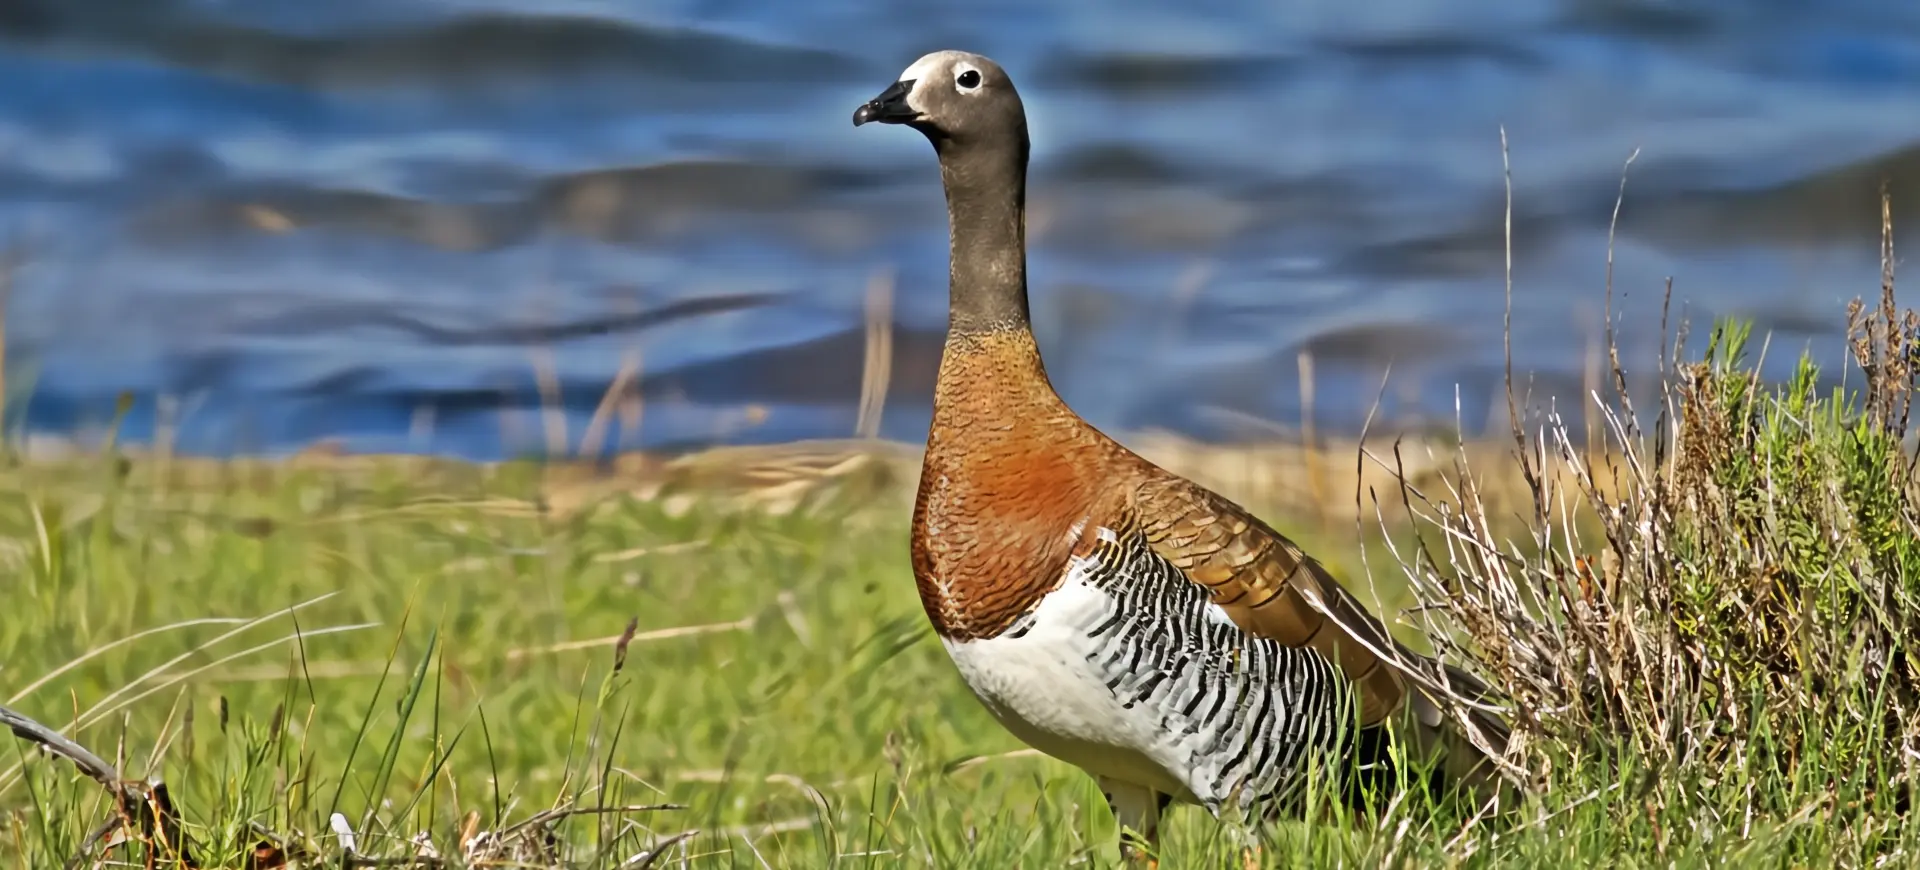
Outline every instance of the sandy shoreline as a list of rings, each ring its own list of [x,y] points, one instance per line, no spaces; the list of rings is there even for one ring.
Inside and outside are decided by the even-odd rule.
[[[286,456],[218,458],[164,455],[142,445],[119,448],[125,474],[132,480],[193,490],[245,482],[259,486],[295,473],[313,473],[344,480],[379,477],[417,480],[424,491],[440,488],[443,481],[486,479],[513,469],[534,469],[539,509],[565,517],[622,497],[661,503],[676,513],[697,504],[728,503],[739,507],[783,514],[824,498],[907,505],[917,482],[922,445],[896,441],[853,438],[705,448],[683,453],[627,452],[597,462],[577,459],[481,461],[413,454],[347,454],[324,443]],[[1262,512],[1320,524],[1326,531],[1351,530],[1361,502],[1372,519],[1376,500],[1383,515],[1403,514],[1394,472],[1395,446],[1408,480],[1432,497],[1444,498],[1462,460],[1471,471],[1490,512],[1522,510],[1528,498],[1511,438],[1480,438],[1463,442],[1437,431],[1374,434],[1367,438],[1368,455],[1363,457],[1358,439],[1326,437],[1311,445],[1282,438],[1255,442],[1207,443],[1159,430],[1116,436],[1147,459]],[[14,454],[17,472],[62,477],[97,464],[100,453],[69,449],[49,450],[43,448]]]

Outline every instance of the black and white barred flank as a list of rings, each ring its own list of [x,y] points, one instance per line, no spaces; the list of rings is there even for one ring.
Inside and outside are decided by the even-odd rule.
[[[1073,570],[1105,596],[1097,618],[1084,627],[1086,661],[1126,712],[1150,718],[1186,769],[1178,772],[1196,801],[1217,814],[1232,805],[1277,810],[1300,797],[1311,762],[1352,796],[1360,778],[1372,781],[1386,772],[1384,733],[1378,728],[1358,729],[1355,702],[1349,683],[1322,654],[1251,635],[1235,625],[1205,590],[1136,535],[1118,536],[1102,528],[1096,550]],[[1012,627],[1008,637],[1020,637],[1032,627],[1033,613]]]

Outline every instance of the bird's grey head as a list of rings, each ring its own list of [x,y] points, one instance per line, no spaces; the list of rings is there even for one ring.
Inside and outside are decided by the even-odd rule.
[[[926,54],[907,68],[893,85],[855,110],[852,123],[857,126],[870,122],[905,124],[920,130],[938,145],[1011,137],[1025,141],[1025,108],[1011,80],[996,62],[978,54],[947,50]]]

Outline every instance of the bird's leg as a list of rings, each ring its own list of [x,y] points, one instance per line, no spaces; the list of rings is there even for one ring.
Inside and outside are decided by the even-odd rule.
[[[1237,801],[1220,808],[1216,813],[1216,818],[1221,824],[1221,829],[1229,841],[1237,845],[1242,870],[1258,870],[1261,866],[1262,847],[1261,828],[1264,818],[1262,809],[1240,806]]]
[[[1157,854],[1160,816],[1170,799],[1170,795],[1161,795],[1150,788],[1097,776],[1097,782],[1113,813],[1120,831],[1122,857],[1129,863],[1154,868],[1158,866]]]
[[[1259,870],[1261,866],[1262,845],[1259,829],[1260,821],[1257,815],[1250,814],[1244,819],[1223,819],[1223,829],[1229,840],[1237,844],[1241,867],[1245,870]]]

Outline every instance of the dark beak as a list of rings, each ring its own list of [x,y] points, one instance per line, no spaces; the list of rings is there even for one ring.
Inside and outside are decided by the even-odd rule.
[[[857,108],[853,114],[853,123],[856,127],[869,122],[878,122],[894,124],[906,123],[921,118],[920,114],[908,105],[907,98],[914,84],[913,79],[896,82],[876,97]]]

